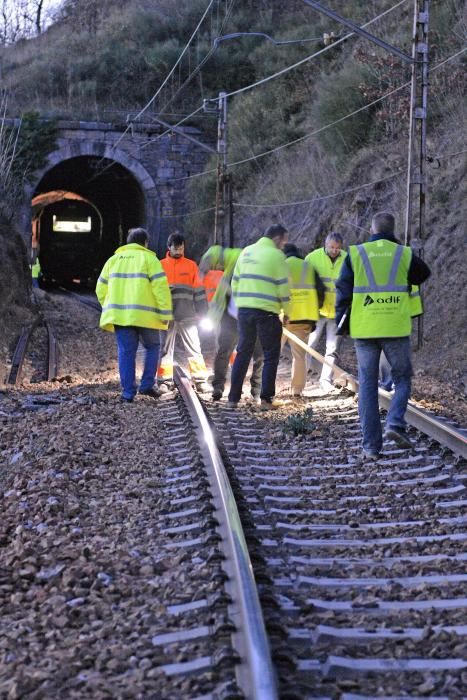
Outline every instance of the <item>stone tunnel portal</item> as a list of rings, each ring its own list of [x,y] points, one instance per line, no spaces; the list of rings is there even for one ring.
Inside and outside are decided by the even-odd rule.
[[[133,173],[118,163],[109,159],[88,155],[64,159],[47,171],[37,185],[32,198],[32,249],[38,251],[43,275],[51,282],[65,283],[74,280],[93,285],[105,261],[117,247],[125,242],[128,229],[135,226],[143,225],[146,220],[145,201],[143,192]]]

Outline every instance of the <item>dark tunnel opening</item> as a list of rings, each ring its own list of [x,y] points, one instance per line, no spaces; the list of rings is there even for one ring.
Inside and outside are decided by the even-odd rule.
[[[144,195],[133,174],[114,161],[93,156],[80,156],[62,161],[45,174],[36,188],[32,201],[32,239],[33,254],[38,253],[44,283],[56,283],[65,284],[74,280],[92,287],[106,259],[125,241],[129,227],[144,225],[146,217]]]

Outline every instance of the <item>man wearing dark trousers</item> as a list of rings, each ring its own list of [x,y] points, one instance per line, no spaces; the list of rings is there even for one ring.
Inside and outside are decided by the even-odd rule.
[[[346,312],[350,314],[350,335],[354,339],[358,365],[359,391],[359,411],[363,441],[364,458],[375,459],[380,455],[383,440],[378,401],[378,379],[380,354],[384,353],[390,365],[395,389],[386,420],[385,438],[392,440],[400,447],[409,449],[413,446],[406,432],[405,412],[410,395],[412,370],[410,341],[411,327],[411,312],[409,298],[410,285],[419,285],[430,276],[429,267],[407,247],[399,244],[394,236],[395,216],[386,212],[380,212],[373,217],[371,230],[372,234],[367,243],[351,246],[336,284],[336,321],[338,328]]]
[[[279,407],[283,403],[275,399],[275,384],[280,353],[282,330],[282,325],[279,315],[282,309],[287,319],[289,300],[288,270],[285,257],[281,249],[287,241],[288,235],[287,231],[282,225],[276,224],[268,228],[263,237],[254,244],[245,248],[240,255],[236,264],[232,280],[232,289],[234,301],[238,309],[238,325],[239,339],[235,361],[232,370],[228,406],[236,407],[241,397],[243,384],[254,349],[256,338],[259,337],[264,356],[260,397],[261,401],[261,408],[266,410]]]

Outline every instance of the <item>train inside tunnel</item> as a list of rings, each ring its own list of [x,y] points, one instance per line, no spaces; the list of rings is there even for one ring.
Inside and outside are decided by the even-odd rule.
[[[96,156],[80,156],[61,161],[45,173],[37,185],[32,198],[32,259],[38,257],[41,269],[42,286],[77,284],[92,288],[105,261],[110,257],[118,246],[124,244],[129,227],[144,225],[146,218],[144,193],[134,175],[119,163]]]

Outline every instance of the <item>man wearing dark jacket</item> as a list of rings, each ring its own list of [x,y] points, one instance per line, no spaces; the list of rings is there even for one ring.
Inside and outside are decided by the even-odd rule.
[[[382,211],[373,217],[371,230],[372,234],[367,243],[351,246],[336,284],[336,325],[343,328],[345,314],[350,314],[350,336],[354,338],[358,364],[359,392],[359,411],[363,440],[364,457],[373,459],[378,457],[382,447],[382,432],[379,414],[378,395],[378,372],[380,355],[383,350],[391,368],[395,390],[386,421],[385,437],[394,441],[399,447],[411,448],[412,444],[406,433],[405,413],[411,389],[411,352],[410,348],[411,318],[409,302],[409,286],[422,284],[429,276],[430,271],[427,265],[406,246],[400,245],[394,236],[394,215]]]

